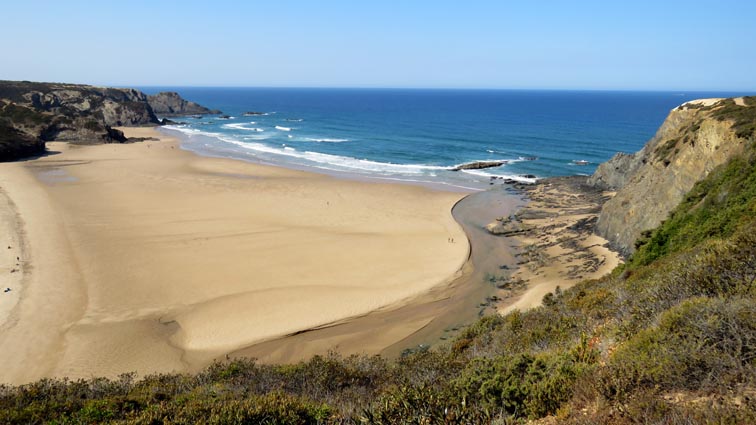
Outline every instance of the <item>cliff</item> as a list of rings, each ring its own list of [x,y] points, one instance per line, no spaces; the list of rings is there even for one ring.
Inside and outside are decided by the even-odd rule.
[[[620,153],[607,162],[600,165],[594,175],[589,178],[589,184],[598,187],[616,190],[616,195],[604,204],[596,226],[597,233],[606,238],[626,256],[635,250],[635,242],[648,230],[657,227],[683,199],[696,183],[704,178],[714,169],[743,152],[744,147],[753,142],[756,125],[756,97],[733,99],[710,99],[688,102],[672,110],[654,137],[638,152],[632,155]]]
[[[221,114],[221,111],[209,109],[198,104],[184,99],[177,92],[161,92],[157,94],[148,96],[148,102],[152,107],[154,112],[159,115],[166,116],[175,116],[201,114]]]
[[[81,143],[122,143],[128,141],[121,132],[110,127],[117,126],[152,126],[161,124],[149,99],[154,98],[158,100],[157,107],[161,111],[167,101],[170,105],[179,105],[178,111],[209,111],[208,109],[183,99],[175,93],[148,96],[140,91],[132,89],[106,88],[84,85],[19,81],[0,81],[0,161],[7,161],[44,153],[45,142],[54,140]]]

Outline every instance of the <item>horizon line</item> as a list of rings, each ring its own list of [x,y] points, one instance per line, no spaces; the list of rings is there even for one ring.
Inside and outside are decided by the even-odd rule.
[[[720,88],[698,88],[694,89],[676,88],[582,88],[556,87],[451,87],[383,86],[362,86],[358,85],[352,86],[290,85],[241,85],[231,84],[227,85],[217,84],[147,84],[95,83],[52,81],[38,81],[22,79],[18,80],[0,78],[0,81],[32,82],[54,84],[77,84],[101,87],[126,88],[134,87],[151,88],[169,87],[182,88],[207,88],[230,89],[294,89],[317,90],[377,90],[458,91],[551,91],[584,92],[648,92],[681,93],[714,92],[756,94],[756,88],[744,89]]]
[[[678,93],[715,92],[738,93],[751,93],[756,94],[756,88],[750,89],[677,89],[619,88],[522,88],[490,87],[421,87],[399,86],[319,86],[294,85],[290,86],[266,85],[181,85],[159,84],[134,84],[133,87],[156,88],[165,87],[188,88],[246,89],[294,89],[317,90],[405,90],[430,91],[434,90],[439,91],[563,91],[586,92],[655,92]],[[128,87],[128,85],[110,85],[110,87]]]

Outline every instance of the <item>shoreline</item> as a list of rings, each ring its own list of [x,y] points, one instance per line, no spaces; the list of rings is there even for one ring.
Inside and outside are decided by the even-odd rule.
[[[136,369],[139,374],[174,371],[195,372],[215,360],[250,356],[267,363],[289,363],[334,350],[342,354],[380,354],[394,358],[409,350],[442,343],[486,312],[499,313],[539,306],[544,294],[553,291],[557,284],[563,289],[608,269],[613,262],[605,261],[591,276],[575,275],[520,259],[533,246],[546,253],[560,236],[542,225],[544,203],[554,207],[554,192],[564,192],[557,209],[546,212],[552,219],[563,214],[575,198],[582,197],[567,185],[545,192],[557,178],[513,192],[502,184],[489,190],[462,194],[399,181],[390,184],[308,172],[235,159],[207,157],[180,148],[178,141],[152,128],[123,128],[131,136],[154,137],[134,144],[83,146],[52,143],[60,152],[10,166],[24,172],[26,181],[16,187],[35,186],[36,194],[50,204],[47,208],[48,232],[53,231],[52,245],[68,249],[55,273],[64,273],[68,280],[56,293],[78,307],[66,309],[61,327],[46,328],[37,341],[54,355],[35,354],[41,363],[32,370],[0,376],[0,380],[18,384],[46,376],[78,377],[96,375],[113,376]],[[111,301],[104,306],[91,307],[109,296],[98,293],[98,283],[114,277],[113,271],[102,270],[85,247],[98,240],[76,232],[85,224],[71,217],[60,218],[51,204],[73,208],[61,201],[67,196],[90,196],[107,186],[118,187],[118,177],[108,176],[112,164],[131,172],[130,176],[146,180],[138,186],[140,191],[153,184],[191,192],[186,186],[171,186],[171,179],[185,182],[236,193],[242,187],[275,182],[276,192],[297,180],[316,187],[344,185],[377,188],[401,195],[411,206],[418,196],[454,200],[445,208],[446,233],[456,226],[455,248],[464,254],[454,270],[428,284],[390,300],[381,289],[378,305],[373,291],[371,306],[360,311],[353,309],[331,320],[307,306],[322,299],[322,293],[334,292],[338,299],[350,298],[354,288],[322,286],[315,293],[301,286],[288,296],[276,295],[277,288],[265,285],[252,299],[240,292],[213,297],[211,305],[193,302],[123,306]],[[279,334],[260,335],[250,343],[225,343],[215,335],[228,327],[238,334],[248,332],[230,315],[248,310],[250,302],[276,318],[276,301],[267,302],[265,308],[253,299],[266,293],[295,302],[297,312],[313,324],[279,329]],[[518,217],[517,221],[550,234],[548,243],[531,239],[523,232],[510,238],[491,233],[491,225],[503,224],[495,219],[500,215]],[[110,361],[126,338],[148,353],[131,366]],[[104,341],[106,354],[99,351],[100,365],[92,368],[87,360],[91,359],[93,338]],[[31,266],[30,287],[37,290],[53,273],[39,273]],[[6,323],[0,329],[0,348],[21,339],[21,333],[9,337]],[[558,218],[565,228],[574,225],[575,213]],[[159,262],[144,267],[171,280],[171,273],[160,272]],[[107,214],[99,216],[101,227],[118,218]],[[449,263],[435,259],[431,271],[449,267]],[[332,236],[331,244],[347,237],[330,232],[316,238]],[[126,202],[138,202],[143,194],[133,191]],[[589,253],[601,243],[591,238],[592,245],[579,248]],[[157,153],[157,163],[139,156]],[[417,272],[418,266],[403,269],[400,275]],[[322,203],[323,198],[311,195],[308,202]],[[287,256],[282,254],[266,253],[270,260]],[[9,173],[0,171],[0,181],[5,184]],[[130,234],[120,232],[110,245]],[[399,257],[382,264],[391,264],[407,260]],[[383,255],[387,248],[380,248],[371,255]],[[595,197],[584,200],[596,208]],[[35,350],[25,346],[27,359]],[[272,205],[288,202],[280,196]],[[56,310],[49,297],[47,310]],[[36,263],[32,242],[31,265]],[[265,253],[268,247],[258,246],[258,253]],[[235,182],[229,188],[218,181]],[[119,279],[123,286],[130,284],[128,279]],[[377,205],[384,209],[385,196]],[[34,326],[41,330],[44,319]],[[76,215],[91,212],[79,209]],[[582,209],[577,219],[585,219]],[[76,188],[90,183],[89,189]],[[38,230],[32,218],[31,228]],[[118,263],[110,256],[110,265]],[[412,225],[405,232],[414,232]]]
[[[523,201],[502,187],[494,191],[475,192],[464,197],[454,205],[452,213],[465,232],[471,246],[469,258],[454,278],[404,303],[380,309],[359,317],[253,345],[229,354],[231,358],[252,357],[264,363],[291,363],[317,355],[324,355],[335,348],[342,355],[359,354],[360,350],[349,350],[348,347],[372,347],[368,350],[389,357],[397,357],[406,351],[442,343],[486,313],[495,313],[495,302],[500,291],[493,285],[486,282],[486,275],[495,270],[501,272],[501,263],[514,265],[515,260],[513,246],[516,241],[492,235],[485,230],[485,225],[502,209],[513,212],[522,207]],[[375,333],[386,333],[405,336],[389,346],[382,348],[373,346]],[[402,323],[411,323],[412,332],[408,332]]]
[[[0,334],[0,349],[16,362],[3,370],[0,382],[23,383],[47,376],[113,376],[136,369],[140,375],[154,372],[195,371],[242,343],[273,338],[402,305],[435,288],[444,287],[465,263],[469,248],[466,237],[449,210],[463,195],[407,185],[357,182],[233,160],[208,158],[178,149],[175,141],[145,141],[137,144],[84,146],[50,143],[50,154],[40,158],[1,165],[0,180],[27,223],[31,265],[30,282],[18,307],[18,321]],[[401,323],[400,332],[372,337],[375,344],[389,346],[426,324]],[[152,129],[126,128],[131,135],[160,135]],[[296,280],[290,291],[277,287],[275,283]],[[219,221],[218,211],[234,210]],[[229,246],[230,255],[217,255]],[[33,333],[33,346],[24,338]]]
[[[237,160],[254,164],[277,167],[329,176],[341,179],[374,183],[404,184],[429,188],[434,190],[458,193],[473,193],[490,189],[493,181],[500,185],[504,178],[480,177],[482,181],[472,182],[454,182],[446,180],[420,180],[407,177],[383,176],[373,174],[347,171],[283,161],[264,159],[254,156],[245,156],[235,151],[228,151],[233,153],[222,154],[217,150],[199,148],[196,142],[192,142],[192,138],[199,135],[188,134],[175,128],[157,127],[159,133],[181,140],[181,149],[195,154],[202,157]],[[217,138],[214,136],[200,135],[202,137]],[[449,166],[446,171],[450,171],[455,166]],[[466,172],[459,169],[458,173]]]

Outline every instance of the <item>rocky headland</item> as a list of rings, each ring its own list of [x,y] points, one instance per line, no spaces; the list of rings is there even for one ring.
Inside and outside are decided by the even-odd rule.
[[[602,206],[596,226],[597,233],[610,241],[614,247],[625,255],[633,254],[635,243],[645,232],[658,226],[683,199],[696,183],[704,178],[715,168],[743,152],[753,132],[756,120],[756,97],[742,97],[733,99],[707,99],[688,102],[672,110],[656,134],[639,152],[632,154],[619,153],[607,162],[600,165],[595,173],[588,180],[589,185],[606,190],[616,191],[616,195]]]
[[[688,102],[672,110],[654,137],[637,154],[618,153],[610,160],[600,165],[591,177],[574,176],[543,179],[532,185],[514,184],[515,188],[528,200],[528,204],[514,215],[500,217],[486,227],[490,233],[514,238],[519,244],[518,267],[506,282],[523,288],[524,300],[515,304],[503,297],[498,310],[505,312],[537,303],[544,295],[559,286],[562,291],[585,279],[597,278],[613,269],[623,257],[628,258],[653,230],[660,225],[693,187],[717,167],[742,154],[750,142],[756,120],[756,98],[745,97],[733,99],[707,99]]]
[[[189,115],[203,115],[208,114],[217,115],[223,113],[219,110],[209,109],[194,102],[183,99],[177,92],[161,92],[155,95],[151,95],[147,96],[147,100],[156,115],[171,117]]]
[[[122,132],[112,127],[121,126],[151,126],[160,125],[157,115],[168,108],[172,115],[189,114],[195,111],[211,111],[206,108],[183,99],[175,93],[162,93],[152,97],[133,89],[107,88],[85,85],[20,81],[0,81],[0,161],[8,161],[43,154],[45,150],[45,142],[54,140],[86,144],[109,143],[123,143],[128,141]]]

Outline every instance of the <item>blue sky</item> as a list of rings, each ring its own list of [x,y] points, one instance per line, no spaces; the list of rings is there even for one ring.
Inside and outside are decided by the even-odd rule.
[[[4,40],[0,62],[0,79],[77,82],[106,85],[361,87],[671,90],[756,90],[756,2],[751,0],[687,1],[552,1],[548,0],[450,1],[198,1],[25,1],[5,2],[2,7]]]

